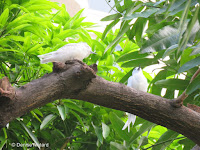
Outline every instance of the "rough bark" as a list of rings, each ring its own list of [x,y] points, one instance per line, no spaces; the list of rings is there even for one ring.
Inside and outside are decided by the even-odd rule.
[[[184,135],[200,146],[200,114],[184,106],[177,108],[171,106],[172,100],[167,99],[154,95],[133,89],[122,84],[108,81],[100,77],[95,74],[96,66],[94,65],[90,67],[78,61],[72,61],[65,64],[67,65],[61,64],[54,65],[54,72],[50,73],[19,88],[15,89],[11,86],[7,78],[0,79],[0,127],[4,126],[9,122],[18,117],[38,107],[55,100],[64,98],[77,99],[86,101],[106,107],[124,111],[137,115],[147,120],[166,127]]]

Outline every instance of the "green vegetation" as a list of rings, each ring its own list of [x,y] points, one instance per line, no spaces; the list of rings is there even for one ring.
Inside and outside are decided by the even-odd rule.
[[[184,106],[188,103],[200,105],[200,83],[199,76],[189,84],[190,79],[197,69],[200,64],[200,50],[199,45],[200,37],[199,26],[200,16],[199,5],[197,0],[163,0],[155,2],[149,2],[145,3],[140,1],[134,2],[131,0],[115,0],[115,5],[112,9],[116,10],[116,14],[104,17],[101,21],[112,21],[106,28],[103,33],[92,30],[93,23],[88,22],[84,22],[84,17],[81,17],[82,10],[78,12],[75,16],[70,17],[64,5],[60,6],[52,2],[45,0],[2,0],[0,3],[0,79],[6,75],[14,86],[19,87],[52,71],[52,63],[44,64],[40,64],[39,59],[36,55],[47,53],[56,50],[67,43],[86,42],[98,55],[91,55],[83,61],[89,65],[94,63],[98,63],[98,75],[110,81],[119,82],[126,84],[128,78],[131,74],[133,68],[140,65],[142,68],[155,64],[164,64],[159,73],[153,77],[146,72],[144,73],[149,82],[149,93],[160,95],[163,88],[167,88],[164,98],[174,99],[176,89],[179,95],[186,89],[188,96],[184,102]],[[118,150],[135,149],[149,149],[155,150],[168,149],[187,150],[192,148],[195,144],[190,140],[183,136],[175,132],[137,117],[136,122],[129,133],[121,130],[127,118],[124,112],[110,109],[79,100],[63,99],[58,100],[36,109],[25,115],[18,118],[10,123],[0,131],[0,148],[9,149],[13,149],[11,143],[18,143],[25,144],[36,143],[36,147],[32,147],[32,149],[38,149],[40,143],[49,143],[50,149],[63,149],[63,148],[84,150],[87,149]],[[121,28],[112,32],[112,27],[119,22]],[[94,39],[90,38],[90,32],[98,36]],[[119,45],[121,49],[115,49]],[[179,78],[183,75],[184,79]]]

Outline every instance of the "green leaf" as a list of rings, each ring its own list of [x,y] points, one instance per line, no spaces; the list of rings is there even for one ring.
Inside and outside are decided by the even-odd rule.
[[[191,54],[189,55],[195,55],[200,53],[200,43],[199,43],[195,46],[191,47],[193,50]]]
[[[155,124],[151,122],[147,121],[145,121],[139,129],[130,139],[130,144],[133,143],[137,138],[138,140],[139,135],[140,136],[145,132],[151,129]]]
[[[166,88],[172,90],[185,90],[187,87],[189,83],[189,81],[180,79],[167,79],[163,80],[160,80],[156,82],[155,81],[155,85],[160,86],[158,87]]]
[[[110,130],[109,126],[108,126],[104,123],[102,121],[102,134],[104,139],[106,139],[108,136],[110,132]]]
[[[124,122],[113,112],[110,112],[109,114],[109,118],[112,124],[113,128],[114,129],[117,134],[118,132],[118,134],[121,138],[127,142],[130,140],[132,133],[131,131],[129,134],[127,130],[122,130],[123,126],[124,126]]]
[[[9,15],[9,10],[7,7],[3,12],[0,17],[0,28],[3,27],[6,23],[8,19]]]
[[[167,55],[168,57],[171,53],[176,52],[174,51],[178,48],[178,44],[174,44],[176,45],[173,45],[166,49],[162,57],[164,59]]]
[[[84,115],[88,115],[87,114],[83,109],[79,107],[80,106],[74,103],[69,101],[65,101],[64,104],[65,105],[69,108],[77,111]]]
[[[121,7],[120,2],[123,0],[114,0],[115,4],[115,6],[118,12],[119,10],[120,14],[123,10],[122,5]]]
[[[106,66],[112,66],[114,62],[115,57],[114,56],[113,54],[109,55],[108,56],[106,62]]]
[[[42,122],[40,126],[40,130],[42,130],[48,126],[52,121],[53,123],[53,120],[57,117],[55,115],[51,114],[47,116],[46,116]]]
[[[178,73],[181,73],[195,67],[199,65],[200,65],[200,55],[199,57],[195,57],[197,58],[190,60],[192,61],[189,61],[183,65],[179,68]]]
[[[138,149],[142,146],[148,144],[148,137],[146,136],[142,136],[139,141],[138,143],[139,143],[138,147],[136,148]]]
[[[20,121],[21,124],[29,135],[36,144],[39,149],[40,149],[40,144],[36,136],[32,133],[30,129],[26,127],[26,125],[22,122]]]
[[[41,67],[50,72],[52,72],[52,67],[48,66],[50,65],[44,64],[40,64]]]
[[[101,144],[103,144],[103,139],[102,132],[101,128],[94,125],[92,121],[92,127],[93,125],[94,129],[99,141],[100,141]]]
[[[131,15],[127,16],[124,17],[123,20],[133,20],[131,19],[142,17],[143,18],[147,18],[159,10],[159,8],[150,8],[152,9],[148,9],[142,12],[136,12]]]
[[[18,52],[18,50],[10,49],[8,49],[0,47],[0,52],[13,51],[14,51]]]
[[[173,45],[177,44],[178,42],[179,32],[176,28],[169,26],[165,26],[164,28],[159,30],[157,33],[150,37],[150,39],[145,42],[142,46],[141,49],[141,53],[152,52],[154,52],[162,50],[168,48]]]
[[[113,27],[121,20],[119,19],[117,19],[115,20],[108,25],[106,27],[102,35],[102,38],[101,38],[103,41],[108,33],[112,28]]]
[[[31,111],[31,113],[37,120],[41,122],[41,120],[40,119],[34,111]]]
[[[125,83],[132,74],[133,69],[132,69],[124,76],[123,77],[119,82],[121,83]]]
[[[186,139],[181,140],[177,143],[184,145],[184,149],[182,150],[192,150],[192,149],[196,144],[192,141],[190,139],[186,138]]]
[[[200,75],[198,75],[189,85],[187,88],[186,93],[187,95],[188,93],[188,95],[192,93],[198,89],[200,89]]]
[[[13,28],[6,33],[13,33],[20,30],[25,29],[27,27],[31,27],[33,25],[29,24],[23,24],[18,26],[14,28]]]
[[[128,61],[129,60],[143,58],[148,56],[148,54],[140,54],[140,52],[139,51],[136,51],[126,54],[123,55],[118,58],[117,62]]]
[[[191,20],[188,24],[187,26],[187,30],[185,32],[182,37],[180,35],[181,39],[179,45],[179,49],[185,49],[186,46],[189,40],[189,42],[189,43],[193,44],[194,39],[192,38],[191,42],[189,39],[190,39],[191,35],[193,37],[192,35],[194,35],[199,31],[200,25],[199,27],[199,22],[197,21],[199,9],[199,7],[196,7],[196,9],[194,15]]]
[[[138,67],[139,66],[143,67],[148,66],[154,64],[158,63],[157,62],[155,59],[151,58],[140,58],[142,59],[137,59],[126,62],[121,65],[121,67]]]
[[[111,54],[112,52],[112,51],[114,48],[119,42],[124,35],[124,33],[128,31],[130,27],[130,25],[125,21],[121,23],[121,28],[117,36],[107,47],[104,53],[106,53],[106,52],[110,47],[111,49]]]
[[[38,109],[34,109],[33,111],[35,111],[33,112],[41,116],[42,118],[43,116],[42,112]]]
[[[26,8],[20,5],[16,4],[13,4],[9,6],[9,8],[10,10],[14,8],[17,8],[22,10],[27,13],[30,13]]]
[[[3,148],[7,141],[6,139],[2,140],[1,139],[0,148],[0,149],[4,149]]]
[[[163,135],[162,133],[162,135],[154,145],[156,145],[151,149],[154,150],[163,150],[167,148],[179,134],[180,133],[175,132],[171,130],[166,131]],[[172,139],[171,140],[171,141],[168,140]]]
[[[66,108],[64,104],[64,106],[60,105],[57,105],[57,108],[61,117],[62,120],[64,121],[66,119],[66,115],[68,110],[67,111],[67,106]]]
[[[113,14],[105,17],[100,20],[102,21],[106,21],[115,20],[121,17],[122,15],[119,13],[115,13],[117,14]]]
[[[83,122],[80,116],[81,115],[79,115],[75,112],[73,110],[69,110],[77,119],[82,126],[85,127]]]
[[[45,45],[44,43],[42,44],[37,44],[32,47],[29,49],[28,49],[27,53],[30,54],[32,54],[34,51],[34,53],[41,47]]]
[[[8,38],[11,40],[18,41],[22,41],[22,43],[25,39],[25,37],[21,36],[14,35],[10,35],[5,37]]]
[[[112,142],[111,140],[110,145],[110,150],[127,150],[127,148],[125,146],[115,142]]]
[[[72,29],[67,29],[69,30],[65,30],[61,32],[57,35],[55,35],[55,39],[57,37],[61,39],[62,40],[64,40],[66,38],[79,33],[80,31]]]

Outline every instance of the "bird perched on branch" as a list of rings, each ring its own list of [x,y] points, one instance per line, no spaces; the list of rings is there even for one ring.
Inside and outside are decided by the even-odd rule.
[[[142,69],[140,67],[136,67],[133,71],[132,74],[133,75],[129,77],[128,80],[127,86],[134,88],[134,89],[142,91],[147,92],[148,84],[147,80],[144,75],[143,76]],[[132,121],[132,126],[135,123],[136,117],[135,115],[128,113],[127,112],[128,116],[128,119],[123,128],[121,129],[124,130],[128,127],[128,132],[130,132],[130,125]]]
[[[40,58],[41,65],[42,64],[50,62],[59,62],[64,63],[68,60],[72,60],[76,59],[82,61],[83,59],[87,57],[91,54],[95,54],[96,53],[92,52],[91,48],[87,43],[81,42],[79,43],[73,43],[67,44],[60,48],[56,51],[51,52],[46,54],[40,55],[37,56]]]

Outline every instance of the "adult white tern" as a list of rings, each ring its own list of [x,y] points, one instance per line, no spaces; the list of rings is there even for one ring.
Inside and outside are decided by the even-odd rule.
[[[129,77],[128,80],[127,86],[134,88],[141,91],[147,92],[148,84],[147,80],[144,75],[143,76],[142,69],[140,67],[136,67],[133,71],[132,74],[133,75]],[[128,113],[127,112],[128,116],[128,119],[124,126],[123,126],[122,130],[125,130],[128,126],[128,132],[130,132],[130,125],[132,121],[132,126],[135,123],[136,117],[135,115]]]
[[[46,54],[40,55],[37,56],[40,58],[41,65],[42,64],[50,62],[60,62],[64,63],[68,60],[71,60],[76,59],[81,61],[85,58],[89,56],[89,55],[93,53],[95,54],[96,53],[92,52],[91,48],[87,43],[82,42],[78,43],[73,43],[67,44],[60,48],[56,51],[51,52]]]

